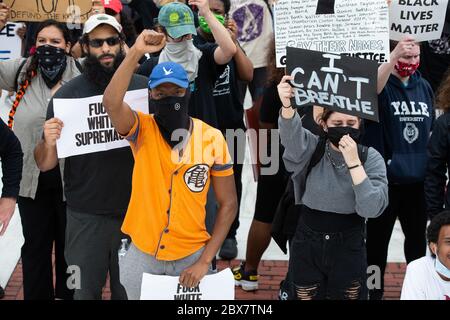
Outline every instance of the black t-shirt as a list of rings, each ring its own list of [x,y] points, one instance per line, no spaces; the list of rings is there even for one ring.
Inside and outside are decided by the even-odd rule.
[[[218,129],[219,124],[214,101],[213,92],[216,81],[223,72],[226,66],[227,65],[217,65],[214,59],[214,53],[218,45],[214,43],[205,42],[203,39],[196,36],[194,39],[194,45],[202,52],[202,56],[199,61],[198,74],[192,87],[193,90],[191,96],[189,104],[189,115],[192,117],[197,118]],[[153,56],[140,66],[137,73],[146,77],[150,75],[154,67],[158,62],[158,58]]]
[[[74,156],[65,159],[64,174],[64,183],[67,206],[77,212],[94,214],[125,215],[131,193],[131,184],[134,161],[130,146],[106,151]],[[92,83],[82,74],[61,87],[54,96],[54,98],[84,98],[103,94],[104,90]],[[147,88],[147,78],[134,74],[128,89],[133,90]],[[53,104],[53,98],[48,105],[47,119],[54,118]]]
[[[224,131],[227,129],[245,129],[245,125],[243,120],[244,114],[243,102],[245,95],[246,83],[238,79],[237,74],[237,66],[234,57],[225,67],[223,72],[216,81],[213,92],[213,95],[215,103],[219,130]]]

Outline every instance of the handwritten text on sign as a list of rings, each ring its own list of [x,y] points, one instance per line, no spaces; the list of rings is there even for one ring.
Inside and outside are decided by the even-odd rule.
[[[340,112],[372,120],[378,121],[377,72],[377,62],[333,54],[287,47],[287,73],[295,78],[291,81],[295,95],[292,99],[292,104],[299,107],[307,105],[317,105]]]
[[[275,30],[277,67],[284,67],[286,62],[286,46],[331,53],[343,54],[383,62],[389,62],[389,20],[386,0],[279,0],[275,6]]]
[[[71,99],[54,99],[53,103],[54,107],[54,115],[65,123],[60,137],[57,141],[57,146],[58,158],[64,158],[77,155],[110,150],[129,146],[129,143],[120,136],[114,128],[108,115],[102,103],[103,95],[85,98]],[[130,106],[134,110],[148,113],[148,89],[141,89],[127,92],[124,99]]]
[[[179,277],[153,275],[144,273],[141,289],[141,300],[234,300],[235,293],[234,286],[234,278],[230,269],[228,268],[218,273],[211,275],[207,275],[202,279],[197,287],[191,288],[185,288],[179,284]]]
[[[445,21],[448,0],[393,0],[390,9],[390,39],[399,41],[403,36],[407,35],[411,36],[417,41],[425,41],[438,39],[440,38]]]
[[[60,22],[71,23],[83,23],[87,20],[88,16],[92,9],[92,0],[3,0],[11,9],[11,14],[10,21],[42,21],[48,19],[53,19]]]

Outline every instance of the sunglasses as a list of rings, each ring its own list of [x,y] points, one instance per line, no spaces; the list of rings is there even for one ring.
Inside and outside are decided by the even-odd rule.
[[[88,42],[91,47],[98,48],[103,46],[103,45],[105,41],[108,45],[109,46],[114,46],[120,43],[121,40],[120,37],[116,36],[114,37],[112,37],[104,39],[93,39],[88,41]]]

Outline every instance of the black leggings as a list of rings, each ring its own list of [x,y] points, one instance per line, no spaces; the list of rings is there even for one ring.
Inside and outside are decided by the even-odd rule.
[[[381,273],[381,288],[373,289],[369,291],[370,299],[377,300],[382,298],[384,290],[384,274],[386,266],[388,253],[388,248],[391,236],[396,219],[398,218],[405,236],[404,249],[405,258],[408,263],[421,257],[426,254],[426,227],[427,219],[425,207],[424,192],[423,182],[414,184],[402,185],[389,185],[389,205],[381,216],[375,219],[369,219],[367,226],[367,245],[368,265],[379,266]]]
[[[25,241],[21,251],[24,293],[24,300],[44,300],[58,298],[68,300],[73,298],[73,292],[67,288],[66,281],[68,277],[67,266],[64,256],[64,252],[66,217],[66,208],[62,196],[62,190],[59,172],[53,170],[46,173],[41,173],[35,198],[18,197],[18,205],[20,213]],[[53,283],[52,258],[53,245],[55,245],[55,256],[56,284],[54,289]]]

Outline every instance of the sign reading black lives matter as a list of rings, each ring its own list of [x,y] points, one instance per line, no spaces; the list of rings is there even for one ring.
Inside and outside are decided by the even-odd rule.
[[[344,113],[375,121],[378,121],[377,73],[377,62],[329,53],[320,52],[288,47],[287,52],[287,59],[286,72],[295,78],[291,81],[295,95],[292,99],[292,105],[299,107],[313,104]]]
[[[393,0],[390,7],[390,19],[391,39],[399,41],[403,37],[406,35],[413,37],[417,42],[433,40],[441,38],[442,31],[445,21],[448,0]]]
[[[54,116],[60,119],[64,124],[60,137],[57,141],[57,150],[58,158],[64,158],[72,156],[104,151],[125,147],[129,147],[129,143],[117,133],[102,103],[103,96],[99,95],[85,98],[69,99],[56,98],[53,100],[54,110]],[[125,94],[124,101],[134,110],[143,112],[148,114],[148,89],[131,90]]]
[[[286,46],[325,52],[329,52],[348,55],[383,62],[389,62],[389,23],[388,8],[386,0],[279,0],[275,5],[275,12],[274,16],[275,24],[276,49],[277,67],[284,67],[286,62]]]

